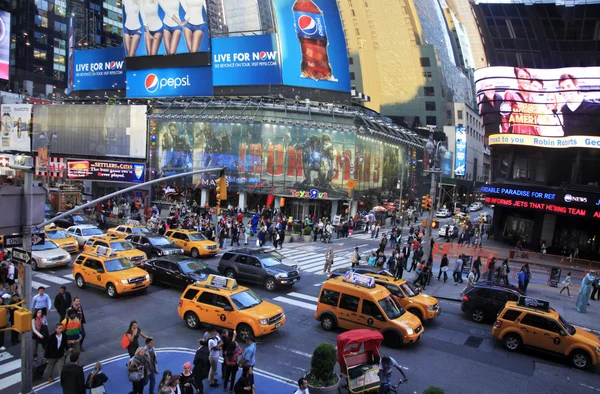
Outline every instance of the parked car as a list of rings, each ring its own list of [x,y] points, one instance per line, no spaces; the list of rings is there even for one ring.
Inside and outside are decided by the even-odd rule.
[[[450,225],[446,224],[441,227],[438,232],[438,237],[454,237],[456,229],[454,225]]]
[[[75,214],[73,215],[68,215],[54,222],[58,227],[63,228],[68,228],[73,226],[89,224],[93,224],[93,222],[82,215]],[[61,215],[60,211],[56,216]]]
[[[464,294],[461,304],[461,310],[471,318],[475,322],[480,323],[497,318],[498,313],[504,308],[507,301],[517,301],[523,294],[513,286],[509,286],[497,285],[492,282],[485,282],[476,285]]]
[[[151,283],[160,283],[179,288],[185,288],[189,285],[199,281],[205,281],[210,274],[219,275],[218,271],[211,268],[203,262],[196,259],[180,255],[171,255],[173,256],[159,257],[144,262],[139,266],[150,274]]]
[[[452,215],[452,213],[447,209],[441,209],[436,213],[436,217],[440,217],[444,218],[451,217]]]
[[[269,291],[274,291],[278,288],[284,286],[290,286],[296,283],[300,280],[300,276],[297,265],[285,264],[292,262],[284,256],[272,249],[260,248],[241,248],[224,253],[218,264],[218,269],[220,273],[227,277],[262,284]]]
[[[76,239],[81,248],[90,238],[97,236],[102,236],[106,234],[96,226],[89,224],[85,224],[83,225],[77,225],[67,228],[67,232]]]
[[[329,275],[329,279],[340,276],[344,276],[347,272],[351,270],[358,274],[375,274],[388,276],[393,277],[394,275],[387,270],[377,267],[373,267],[366,265],[360,265],[354,268],[350,267],[338,268],[331,271]]]
[[[32,270],[36,270],[40,268],[45,268],[59,266],[66,266],[72,261],[70,253],[63,249],[58,247],[58,245],[51,241],[45,241],[45,243],[41,245],[32,246],[32,253],[31,266]]]
[[[174,244],[174,242],[170,239],[161,235],[146,235],[132,234],[125,237],[125,240],[131,243],[138,249],[146,253],[147,257],[154,257],[174,255],[181,255],[185,252],[183,249]]]

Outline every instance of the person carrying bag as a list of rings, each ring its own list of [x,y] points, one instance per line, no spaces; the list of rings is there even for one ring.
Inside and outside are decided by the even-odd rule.
[[[86,383],[86,388],[89,389],[91,394],[105,394],[106,392],[104,385],[108,380],[108,378],[102,371],[102,365],[100,362],[96,362],[94,369],[87,378]]]

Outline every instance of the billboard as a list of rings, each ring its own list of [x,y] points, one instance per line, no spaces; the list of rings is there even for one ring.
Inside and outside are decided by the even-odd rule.
[[[213,96],[212,72],[211,67],[206,67],[189,67],[158,69],[138,70],[127,70],[126,76],[127,80],[126,97],[131,98],[177,97],[188,97]]]
[[[67,160],[67,178],[73,180],[87,180],[98,181],[125,182],[140,183],[144,182],[145,168],[145,164],[89,160]]]
[[[454,172],[455,176],[464,176],[466,169],[466,163],[467,143],[466,128],[461,126],[457,126],[455,130],[455,167]]]
[[[31,144],[30,131],[32,111],[32,104],[5,104],[0,107],[1,116],[0,123],[0,151],[26,152],[27,153],[31,152]]]
[[[11,37],[10,31],[11,27],[11,14],[4,11],[0,11],[0,79],[6,80],[10,79],[9,78],[10,49]]]
[[[533,69],[513,67],[490,67],[477,70],[475,74],[478,103],[479,109],[490,145],[499,144],[508,144],[557,148],[572,147],[600,148],[600,67],[579,67],[556,69]]]
[[[282,83],[281,74],[281,63],[276,41],[276,35],[272,34],[254,36],[242,36],[212,39],[213,86],[258,85],[278,85]]]
[[[208,25],[207,10],[205,0],[122,0],[123,10],[123,39],[126,55],[128,57],[167,55],[186,53],[210,52],[210,35]]]
[[[343,28],[336,0],[275,0],[274,4],[283,66],[283,83],[287,85],[311,88],[350,92],[350,77],[347,51]]]
[[[80,50],[74,51],[74,66],[73,70],[69,67],[70,72],[74,72],[72,83],[72,90],[82,91],[83,90],[102,90],[123,89],[126,87],[124,65],[124,58],[122,48],[118,47],[90,50]]]

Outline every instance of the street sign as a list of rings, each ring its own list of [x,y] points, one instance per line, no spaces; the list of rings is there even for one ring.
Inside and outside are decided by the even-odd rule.
[[[4,248],[9,248],[22,247],[23,245],[23,238],[22,234],[17,234],[13,235],[5,235],[4,238],[3,244]]]
[[[43,245],[45,242],[45,233],[35,233],[33,234],[32,235],[32,246],[34,246]]]
[[[352,179],[350,179],[346,184],[347,187],[351,190],[353,190],[356,186],[357,185],[355,181]]]
[[[19,263],[25,264],[29,264],[31,260],[31,252],[30,252],[17,248],[12,250],[12,258],[14,262]]]

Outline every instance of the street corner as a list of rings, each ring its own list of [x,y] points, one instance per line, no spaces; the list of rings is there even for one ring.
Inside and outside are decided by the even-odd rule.
[[[103,366],[102,370],[109,379],[105,386],[107,392],[117,394],[126,393],[131,390],[131,384],[128,379],[126,368],[126,364],[129,359],[127,353],[122,355],[110,358],[104,360],[100,360]],[[183,370],[183,364],[186,362],[192,362],[195,354],[195,350],[184,348],[158,348],[156,349],[160,372],[157,376],[157,385],[161,378],[164,371],[169,370],[174,374],[180,374]],[[254,368],[255,380],[255,394],[266,394],[290,392],[296,387],[296,382],[290,379],[280,376],[272,374],[260,369]],[[62,394],[62,389],[59,380],[51,383],[46,383],[39,385],[34,388],[35,393],[40,394]],[[209,387],[206,379],[204,393],[222,393],[222,386],[216,387]],[[86,378],[93,369],[94,363],[84,366],[84,369]],[[219,366],[219,372],[218,377],[221,383],[220,368]],[[239,371],[236,380],[240,375]]]

